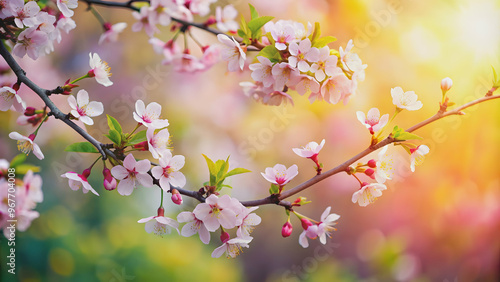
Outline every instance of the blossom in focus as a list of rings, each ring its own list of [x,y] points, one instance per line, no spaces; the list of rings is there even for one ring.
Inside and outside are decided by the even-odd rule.
[[[96,195],[99,196],[99,195],[92,187],[89,183],[87,179],[90,174],[90,170],[89,169],[85,169],[82,174],[79,174],[75,172],[68,172],[64,174],[61,175],[61,177],[66,178],[68,178],[70,187],[73,191],[77,191],[78,189],[82,188],[83,193],[88,193],[88,191],[90,191]]]
[[[428,146],[424,145],[419,145],[419,146],[413,149],[410,149],[411,155],[411,171],[413,172],[415,171],[415,167],[416,165],[420,165],[424,160],[425,158],[424,156],[429,153],[430,150]]]
[[[88,125],[93,125],[94,123],[91,117],[95,117],[100,115],[104,112],[103,103],[94,101],[89,102],[89,97],[88,92],[82,89],[77,94],[77,99],[72,94],[68,98],[68,103],[72,109],[70,114],[77,118],[84,123]]]
[[[239,43],[233,37],[229,38],[226,34],[217,34],[218,41],[222,43],[223,48],[221,50],[221,56],[223,61],[228,61],[228,70],[232,72],[232,71],[236,71],[239,69],[243,70],[246,58],[245,51],[241,47]]]
[[[199,234],[199,238],[204,244],[208,244],[210,240],[210,233],[205,226],[202,221],[197,218],[193,212],[181,212],[177,217],[177,221],[182,223],[183,222],[187,223],[183,227],[181,231],[181,235],[185,237],[189,237],[197,233]]]
[[[215,16],[217,23],[217,28],[222,32],[234,32],[234,33],[238,30],[239,26],[237,22],[235,20],[238,14],[237,10],[235,9],[233,5],[229,4],[231,5],[226,5],[224,8],[220,7],[216,7]]]
[[[99,39],[98,44],[101,44],[105,42],[116,42],[118,39],[118,35],[127,27],[126,23],[121,22],[116,24],[112,25],[109,23],[105,23],[104,26],[105,32],[101,35]]]
[[[388,123],[389,119],[389,114],[384,114],[381,118],[380,115],[380,111],[376,108],[371,108],[366,115],[363,112],[359,111],[356,112],[358,120],[369,129],[369,130],[372,135],[376,132],[377,132],[381,129]]]
[[[219,247],[214,250],[211,255],[213,258],[217,258],[221,256],[221,255],[225,253],[227,258],[234,258],[242,252],[242,248],[244,247],[248,248],[249,246],[248,244],[251,242],[252,238],[243,238],[235,237],[237,238],[230,239],[225,242]]]
[[[34,144],[35,135],[31,134],[27,137],[22,135],[17,132],[11,132],[8,137],[14,140],[17,140],[17,144],[18,150],[27,155],[33,150],[33,154],[39,159],[41,160],[45,157],[44,156],[39,146],[35,143]]]
[[[376,199],[376,198],[381,196],[382,195],[382,191],[387,189],[385,185],[380,183],[368,183],[364,182],[362,187],[352,195],[352,202],[354,203],[358,202],[359,205],[364,207],[371,203],[373,203]]]
[[[26,104],[25,103],[15,90],[10,87],[5,86],[1,88],[0,89],[0,111],[5,111],[9,110],[14,105],[14,109],[19,112],[23,112],[26,108]]]
[[[175,187],[182,188],[186,183],[186,179],[184,175],[179,170],[184,166],[185,160],[184,156],[180,155],[173,156],[169,149],[164,151],[162,156],[159,160],[160,166],[154,166],[151,170],[153,177],[159,180],[160,187],[166,191],[170,191],[170,185]]]
[[[135,106],[136,111],[133,114],[134,119],[138,122],[149,128],[159,129],[167,127],[169,124],[168,120],[164,119],[159,119],[161,112],[161,105],[155,102],[152,102],[146,106],[142,100],[137,100]]]
[[[393,103],[397,108],[402,109],[406,109],[412,111],[420,109],[423,105],[421,101],[418,101],[418,97],[415,93],[414,91],[410,91],[404,92],[402,88],[400,87],[396,87],[391,89],[391,95],[393,99]]]
[[[286,184],[291,180],[297,175],[298,175],[298,168],[295,164],[291,166],[287,169],[284,165],[280,164],[276,164],[273,168],[269,167],[265,169],[265,173],[261,173],[264,178],[268,181],[274,184],[276,184],[282,186]]]
[[[153,187],[153,181],[152,177],[148,173],[149,169],[150,171],[151,164],[149,160],[144,160],[136,161],[132,154],[126,156],[123,162],[123,166],[119,164],[111,169],[111,173],[113,177],[120,181],[117,187],[118,193],[121,195],[127,196],[131,194],[138,183],[145,187]]]

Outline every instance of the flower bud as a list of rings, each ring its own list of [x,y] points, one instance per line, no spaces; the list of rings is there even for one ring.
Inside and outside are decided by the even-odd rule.
[[[283,225],[282,229],[282,233],[281,231],[283,237],[285,238],[290,236],[292,232],[293,228],[291,223],[288,221]]]
[[[313,225],[309,220],[305,218],[301,218],[301,224],[304,230],[307,230],[309,226],[312,226]]]
[[[452,79],[448,77],[447,77],[443,79],[442,78],[441,84],[441,88],[443,92],[446,92],[452,87],[453,83]]]
[[[35,113],[36,109],[33,107],[27,107],[24,113],[25,116],[31,116],[35,115]]]
[[[222,242],[223,243],[227,242],[230,238],[230,236],[227,232],[224,231],[222,232],[221,233],[220,239]]]
[[[183,201],[181,195],[177,189],[172,189],[172,196],[171,198],[174,203],[178,205],[181,205]]]
[[[109,169],[105,167],[103,171],[104,180],[103,185],[106,190],[110,191],[115,189],[117,185],[117,182],[115,178],[113,178]]]
[[[366,169],[364,173],[368,176],[372,176],[373,175],[375,171],[373,169],[369,168],[370,169]]]
[[[377,161],[374,159],[372,159],[368,161],[367,164],[370,168],[376,168],[377,166]]]

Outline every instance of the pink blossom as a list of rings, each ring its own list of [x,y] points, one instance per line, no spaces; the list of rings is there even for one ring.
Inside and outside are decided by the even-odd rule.
[[[389,114],[384,114],[381,118],[380,115],[380,111],[376,108],[371,108],[368,112],[366,116],[363,112],[359,111],[356,112],[358,120],[365,126],[369,129],[369,130],[372,135],[380,130],[388,123],[389,119]]]
[[[17,42],[13,48],[12,52],[17,56],[22,58],[27,54],[31,59],[35,60],[39,57],[41,48],[47,43],[48,39],[46,32],[39,31],[36,27],[31,27],[26,29],[19,34]],[[29,3],[34,3],[33,1]]]
[[[69,180],[69,184],[70,188],[74,191],[76,191],[82,188],[83,193],[88,193],[88,191],[90,191],[96,195],[99,196],[99,195],[92,187],[89,183],[87,179],[90,174],[90,170],[86,169],[82,174],[79,174],[75,172],[68,172],[64,174],[61,175],[61,177],[70,179]]]
[[[221,51],[221,56],[223,61],[228,61],[228,70],[232,72],[232,71],[236,71],[239,69],[243,70],[246,58],[245,51],[241,47],[239,43],[233,37],[229,38],[226,34],[220,34],[216,36],[218,37],[219,42],[223,43]]]
[[[251,237],[247,238],[242,238],[236,237],[225,242],[219,247],[214,250],[211,255],[213,258],[217,258],[221,256],[222,254],[226,253],[226,257],[229,258],[234,258],[242,252],[242,248],[244,247],[249,248],[248,244],[250,243],[252,239]]]
[[[62,13],[65,17],[72,17],[74,14],[75,13],[71,10],[69,9],[73,9],[77,8],[78,4],[78,0],[57,0],[57,6]]]
[[[238,214],[238,218],[242,218],[242,222],[237,230],[237,236],[243,238],[249,238],[251,233],[255,227],[257,225],[261,223],[261,217],[256,214],[252,212],[258,208],[259,207],[253,207],[249,208],[244,208],[242,213]]]
[[[156,166],[151,169],[152,174],[155,178],[159,180],[160,186],[163,190],[168,191],[170,190],[170,185],[178,188],[182,188],[186,183],[186,178],[179,170],[184,166],[185,160],[184,156],[180,155],[172,156],[171,150],[165,150],[159,160],[160,166]]]
[[[27,137],[22,135],[17,132],[12,132],[9,134],[9,138],[16,140],[17,140],[17,146],[20,151],[27,155],[32,151],[37,158],[41,160],[45,157],[44,156],[39,146],[35,143],[34,144],[35,135],[31,134]]]
[[[155,102],[149,103],[147,108],[142,100],[137,100],[135,106],[136,111],[133,114],[135,120],[140,123],[149,128],[159,129],[167,127],[169,124],[168,120],[159,118],[161,114],[161,105]]]
[[[168,146],[170,142],[170,136],[169,132],[166,128],[161,130],[156,133],[154,128],[148,128],[146,135],[147,136],[148,148],[152,155],[154,159],[159,159],[162,155],[165,150],[169,150]]]
[[[382,191],[387,189],[385,185],[380,183],[368,183],[364,182],[362,187],[352,195],[352,202],[354,203],[358,202],[359,205],[364,207],[371,203],[373,203],[376,199],[376,198],[381,196],[382,195]]]
[[[284,165],[280,164],[276,164],[273,168],[269,167],[265,169],[265,173],[261,173],[264,178],[268,181],[274,184],[276,184],[282,186],[286,184],[290,181],[297,175],[298,175],[298,168],[295,164],[291,166],[287,169]]]
[[[13,0],[11,3],[11,9],[12,13],[15,18],[14,21],[17,27],[22,28],[23,28],[26,23],[25,22],[27,19],[35,16],[40,12],[40,8],[36,2],[34,1],[30,1],[25,4],[23,0]]]
[[[150,161],[146,159],[147,160],[136,161],[132,154],[129,154],[124,160],[123,165],[117,165],[111,169],[111,173],[113,177],[120,181],[117,187],[118,193],[126,196],[131,195],[133,191],[136,187],[138,183],[145,187],[153,187],[153,178],[147,173],[150,169],[151,165]]]
[[[220,198],[213,194],[206,199],[205,203],[201,203],[197,205],[193,212],[195,216],[203,222],[208,231],[213,232],[217,230],[221,226],[226,229],[231,229],[235,227],[237,223],[237,214],[239,211],[239,207],[235,206],[230,196],[224,195]]]
[[[172,228],[178,230],[179,223],[176,221],[170,218],[158,215],[159,216],[152,216],[145,218],[139,220],[138,223],[146,223],[145,228],[146,232],[149,233],[153,232],[156,235],[163,237],[163,235],[172,233],[171,232]]]
[[[0,89],[0,111],[5,111],[9,110],[14,105],[14,109],[19,112],[23,112],[26,108],[26,104],[25,103],[15,90],[9,87],[5,86],[1,88]]]
[[[313,160],[318,158],[317,157],[320,151],[323,147],[325,143],[325,139],[324,138],[320,144],[319,144],[313,141],[305,145],[302,149],[298,148],[294,148],[292,149],[297,155],[301,157],[313,159]]]
[[[252,70],[252,72],[251,77],[256,81],[262,82],[263,86],[266,87],[270,87],[274,82],[274,78],[272,74],[273,64],[269,59],[263,56],[258,56],[257,59],[259,63],[250,64],[248,69]]]
[[[90,77],[95,77],[96,81],[104,86],[110,86],[114,83],[112,82],[111,82],[109,78],[112,74],[111,75],[111,70],[107,63],[101,59],[97,53],[91,54],[93,53],[89,53],[90,60],[89,63],[91,69],[88,73]]]
[[[72,94],[68,98],[68,102],[71,108],[72,108],[71,113],[75,118],[77,118],[84,123],[88,125],[93,125],[94,123],[91,117],[95,117],[101,115],[104,110],[102,102],[94,102],[96,101],[89,102],[89,97],[88,92],[82,89],[77,94],[77,99]]]
[[[216,12],[215,16],[217,23],[217,28],[222,32],[235,32],[238,30],[239,26],[237,22],[235,20],[238,14],[237,10],[235,9],[233,5],[227,5],[223,8],[219,7],[217,7],[215,12]]]
[[[197,218],[193,212],[181,212],[177,217],[177,221],[183,223],[181,222],[186,222],[181,231],[181,235],[185,237],[189,237],[197,233],[199,234],[199,238],[204,244],[208,244],[210,240],[210,233],[205,226],[203,222]]]
[[[309,38],[307,38],[299,42],[299,44],[293,42],[289,44],[289,51],[291,55],[288,59],[288,63],[293,67],[297,67],[300,72],[307,73],[310,69],[309,63],[318,62],[320,53],[319,49],[315,47],[311,47],[311,42]]]
[[[104,42],[115,42],[118,40],[118,36],[127,26],[127,24],[123,22],[112,25],[109,23],[105,23],[104,25],[105,31],[100,37],[98,44],[102,44]]]
[[[330,55],[330,50],[328,46],[319,49],[319,56],[317,62],[311,65],[310,71],[315,74],[315,78],[321,83],[327,76],[332,76],[338,73],[337,60],[339,59],[334,55]]]
[[[415,148],[410,150],[411,154],[411,171],[413,172],[415,171],[415,167],[416,165],[420,165],[424,160],[425,158],[424,156],[429,153],[430,150],[428,146],[424,145],[420,145]]]
[[[406,109],[410,111],[418,110],[418,109],[422,108],[423,105],[421,101],[416,101],[418,100],[418,96],[416,95],[414,91],[410,91],[404,92],[402,88],[400,87],[396,87],[391,89],[391,95],[393,99],[393,103],[397,108],[402,109]]]

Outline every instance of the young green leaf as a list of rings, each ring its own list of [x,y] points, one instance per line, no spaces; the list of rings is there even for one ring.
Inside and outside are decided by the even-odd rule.
[[[256,57],[261,56],[263,56],[269,59],[271,62],[276,63],[281,61],[282,59],[279,50],[273,45],[269,45],[265,47],[256,55]]]
[[[23,154],[19,154],[15,156],[10,163],[10,167],[18,167],[16,166],[23,164],[27,157],[27,155]]]
[[[109,128],[112,129],[116,130],[121,135],[123,131],[122,132],[122,128],[118,121],[116,119],[109,115],[107,115],[107,120]]]
[[[91,143],[87,142],[79,142],[77,143],[71,144],[65,148],[65,151],[69,152],[73,152],[92,153],[99,153],[99,152]]]
[[[127,141],[127,145],[134,145],[142,142],[147,140],[146,133],[148,131],[144,130],[143,130],[131,136],[128,142]]]
[[[104,135],[107,137],[115,144],[119,146],[121,145],[121,135],[118,131],[114,129],[110,129],[108,132],[108,135]]]

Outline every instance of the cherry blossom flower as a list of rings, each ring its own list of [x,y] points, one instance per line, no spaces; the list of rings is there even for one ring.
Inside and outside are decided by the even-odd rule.
[[[383,184],[381,183],[385,183],[386,180],[388,180],[392,179],[392,176],[394,172],[393,164],[394,162],[392,156],[389,154],[387,152],[389,146],[387,144],[378,154],[378,159],[376,162],[376,168],[374,176],[377,182]]]
[[[331,238],[331,232],[337,230],[332,226],[336,225],[336,221],[341,217],[339,215],[334,213],[330,214],[331,207],[327,207],[321,216],[321,221],[316,225],[312,225],[308,226],[306,230],[303,231],[299,237],[299,243],[302,247],[307,248],[309,244],[307,238],[314,239],[318,237],[322,244],[326,244],[326,238],[327,236]]]
[[[367,65],[362,63],[361,59],[359,57],[356,53],[352,53],[351,51],[354,46],[351,38],[348,43],[345,50],[341,46],[339,49],[340,59],[344,68],[347,70],[354,72],[353,77],[361,81],[365,80],[365,71],[364,71],[367,67]]]
[[[160,166],[156,166],[151,169],[152,174],[154,178],[159,179],[160,186],[163,190],[168,191],[170,190],[170,185],[175,187],[182,188],[186,183],[186,178],[179,170],[184,166],[185,160],[184,156],[180,155],[172,156],[171,150],[165,150],[159,160]]]
[[[189,237],[197,233],[199,234],[199,238],[204,244],[208,244],[210,240],[210,233],[205,226],[202,221],[197,218],[193,212],[181,212],[177,217],[177,221],[181,223],[186,222],[181,231],[181,235],[185,237]]]
[[[266,87],[270,87],[274,82],[274,78],[272,74],[273,64],[269,59],[263,56],[258,56],[257,59],[259,63],[250,64],[248,69],[252,70],[251,77],[256,81],[262,82],[263,86]]]
[[[221,51],[221,56],[223,61],[228,61],[228,68],[229,72],[236,71],[239,69],[243,70],[246,58],[245,51],[241,47],[239,43],[233,37],[229,38],[226,34],[218,34],[217,37],[219,42],[223,43]]]
[[[165,150],[168,150],[168,146],[170,142],[170,136],[169,132],[166,128],[161,130],[156,133],[154,128],[148,128],[146,135],[148,144],[148,148],[152,155],[154,159],[159,159],[162,155]]]
[[[35,143],[34,144],[35,135],[31,134],[27,137],[22,135],[17,132],[12,132],[9,134],[9,138],[16,140],[17,140],[17,146],[20,151],[27,155],[33,150],[33,154],[39,159],[41,160],[45,157],[44,156],[39,146]]]
[[[117,187],[118,193],[125,196],[131,195],[134,189],[138,183],[145,187],[153,187],[153,181],[152,177],[148,173],[149,169],[150,171],[151,164],[149,160],[144,160],[136,161],[132,154],[126,156],[123,162],[123,166],[119,164],[111,169],[111,173],[113,177],[120,181]]]
[[[324,138],[320,144],[319,144],[313,141],[308,143],[308,144],[301,149],[299,148],[294,148],[292,149],[297,155],[301,157],[313,159],[316,158],[320,151],[323,147],[325,143],[325,139]]]
[[[235,237],[237,238],[230,239],[225,242],[219,247],[214,250],[211,255],[213,258],[217,258],[221,256],[222,254],[226,253],[226,257],[229,258],[234,258],[242,252],[242,248],[244,247],[248,248],[250,246],[248,245],[252,240],[252,238],[243,238]]]
[[[242,213],[238,214],[238,218],[242,218],[242,222],[237,230],[237,236],[243,238],[249,238],[250,234],[253,230],[255,226],[261,223],[261,217],[256,214],[252,212],[258,208],[259,207],[253,207],[249,208],[244,208]],[[232,198],[235,200],[237,199]]]
[[[145,218],[139,220],[138,223],[145,223],[145,229],[147,233],[155,232],[153,233],[163,238],[163,235],[171,233],[172,228],[178,231],[179,223],[172,219],[164,216],[164,209],[160,208],[157,216],[152,216]]]
[[[320,53],[319,49],[315,47],[311,47],[311,42],[309,38],[307,38],[299,42],[299,44],[293,42],[289,44],[289,51],[291,55],[288,59],[288,63],[293,67],[297,67],[300,72],[307,73],[310,69],[309,62],[318,62]]]
[[[201,203],[197,205],[193,212],[196,217],[202,221],[208,231],[213,232],[217,230],[221,226],[226,229],[231,229],[235,227],[237,223],[237,212],[239,211],[239,207],[235,206],[230,196],[226,195],[221,196],[220,198],[213,194],[206,199],[205,203]]]
[[[77,8],[78,4],[78,0],[57,0],[57,6],[62,13],[65,17],[72,17],[74,14],[75,13],[71,10],[69,9],[73,9]]]
[[[15,18],[14,21],[17,27],[22,28],[24,27],[26,19],[31,18],[35,16],[40,12],[40,8],[36,2],[34,1],[30,1],[24,4],[24,0],[13,0],[11,3],[11,9],[12,13]]]
[[[381,118],[380,115],[380,111],[376,108],[371,108],[368,112],[366,116],[363,112],[359,111],[356,112],[358,120],[369,129],[369,130],[372,135],[380,130],[388,123],[389,119],[389,114],[384,114]]]
[[[411,171],[413,172],[415,171],[415,167],[416,165],[420,165],[424,160],[425,158],[424,156],[429,153],[430,150],[428,146],[424,145],[419,145],[419,146],[413,149],[410,149],[411,155]]]
[[[27,54],[31,59],[35,60],[39,57],[41,48],[47,43],[48,39],[46,32],[39,31],[36,27],[30,27],[21,32],[18,37],[17,42],[13,48],[12,53],[21,58]],[[29,3],[34,3],[33,1]]]
[[[89,97],[88,92],[82,89],[77,94],[77,99],[72,94],[68,98],[68,103],[72,109],[70,114],[77,118],[85,124],[89,125],[93,125],[94,123],[91,117],[95,117],[100,115],[104,112],[103,103],[94,101],[89,102]]]
[[[391,95],[393,99],[393,103],[397,108],[402,109],[406,109],[412,111],[420,109],[423,105],[421,101],[417,101],[418,97],[415,93],[414,91],[410,91],[404,92],[402,88],[400,87],[396,87],[391,89]]]
[[[159,119],[161,112],[161,105],[155,102],[150,103],[146,106],[142,100],[137,100],[135,106],[136,111],[133,114],[135,120],[140,123],[149,128],[159,129],[167,127],[169,124],[168,120],[164,119]]]
[[[23,112],[26,108],[26,104],[25,103],[15,90],[9,87],[5,86],[1,88],[0,89],[0,111],[5,111],[9,110],[14,105],[14,109],[19,112]]]
[[[88,73],[89,77],[95,77],[96,81],[104,86],[110,86],[114,83],[112,82],[111,82],[109,78],[111,75],[111,70],[107,63],[101,59],[97,53],[91,54],[93,53],[89,53],[90,60],[89,63],[91,69]]]
[[[319,55],[316,63],[311,65],[310,71],[315,74],[315,78],[321,83],[327,76],[332,76],[338,73],[337,67],[337,63],[338,57],[334,55],[330,55],[330,50],[328,46],[319,49]]]
[[[362,187],[352,195],[352,202],[354,203],[358,202],[359,205],[364,207],[371,203],[373,203],[376,199],[376,198],[381,196],[382,195],[382,191],[387,189],[385,185],[380,183],[368,183],[364,182]]]
[[[238,14],[237,10],[235,9],[233,5],[226,5],[224,8],[220,7],[216,7],[216,12],[215,16],[217,23],[217,27],[220,31],[225,33],[229,31],[234,33],[238,30],[239,26],[237,22],[235,20]]]
[[[448,77],[447,77],[443,79],[442,78],[441,84],[441,88],[443,92],[447,92],[452,87],[453,83],[452,79]]]
[[[140,12],[138,12],[134,11],[132,14],[134,18],[138,21],[132,25],[131,29],[133,30],[131,31],[137,32],[143,29],[144,29],[147,35],[151,37],[152,37],[154,33],[159,32],[159,30],[156,26],[155,24],[150,21],[150,10],[148,6],[145,6],[141,7]]]
[[[105,23],[104,26],[105,31],[100,37],[98,44],[101,44],[105,42],[115,42],[118,40],[118,36],[127,26],[127,24],[123,22],[112,25],[109,23]]]
[[[276,164],[273,168],[269,167],[265,169],[265,173],[261,173],[264,178],[268,181],[274,184],[276,184],[282,186],[286,184],[291,180],[297,175],[298,175],[298,168],[295,164],[291,166],[287,169],[284,165],[280,164]]]
[[[88,193],[90,191],[96,195],[99,196],[99,195],[92,187],[89,183],[87,179],[90,174],[90,170],[89,169],[85,169],[82,174],[79,174],[75,172],[65,172],[67,173],[61,175],[61,177],[66,178],[68,178],[70,188],[74,191],[78,191],[81,187],[84,194]]]

